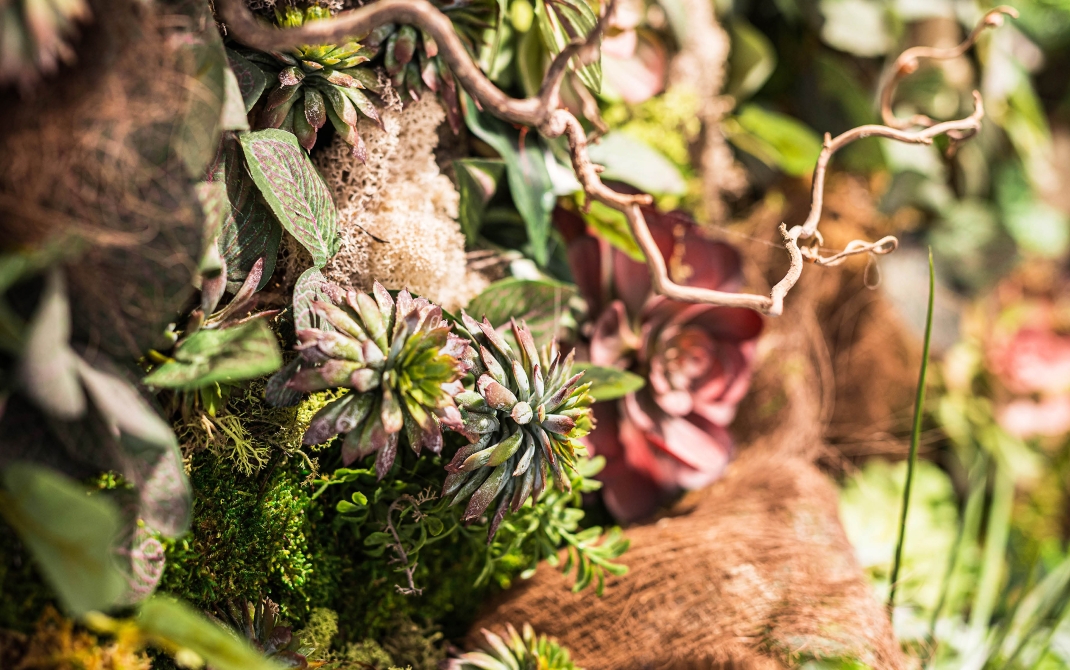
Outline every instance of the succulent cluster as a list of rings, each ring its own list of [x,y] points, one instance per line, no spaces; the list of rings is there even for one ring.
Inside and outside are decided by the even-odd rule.
[[[292,628],[279,619],[279,606],[266,596],[255,603],[247,601],[228,601],[216,608],[215,618],[247,640],[259,651],[283,668],[292,668],[300,670],[319,666],[323,663],[308,660],[308,656],[314,652],[315,648],[305,644],[300,638],[293,635]]]
[[[294,133],[303,147],[308,151],[315,145],[319,129],[329,120],[337,132],[353,149],[354,155],[363,160],[367,152],[356,128],[360,115],[380,123],[377,109],[366,91],[378,93],[381,87],[373,69],[358,67],[375,57],[377,50],[358,41],[351,41],[339,46],[331,45],[300,46],[287,53],[243,51],[244,56],[268,73],[275,73],[277,80],[269,92],[258,115],[257,124],[263,128],[280,128]],[[275,11],[277,22],[281,27],[297,27],[311,21],[329,18],[329,10],[313,5],[303,10],[289,6]]]
[[[553,638],[542,635],[537,635],[529,624],[524,624],[522,635],[510,624],[506,625],[507,639],[483,628],[482,632],[485,639],[484,650],[469,652],[449,660],[446,665],[447,670],[581,670],[572,662],[568,651]]]
[[[461,415],[452,397],[463,390],[459,380],[468,372],[473,354],[467,341],[450,332],[450,325],[443,320],[441,308],[422,298],[413,299],[407,291],[398,292],[396,300],[376,281],[372,296],[332,287],[327,293],[340,299],[312,302],[312,307],[334,330],[311,328],[298,331],[301,367],[286,384],[291,390],[307,392],[346,387],[353,390],[325,406],[312,419],[302,441],[307,445],[320,444],[339,434],[345,435],[341,454],[346,465],[376,452],[376,473],[381,479],[394,463],[400,434],[403,428],[410,445],[418,455],[424,447],[437,454],[442,448],[442,426],[462,429]]]
[[[530,497],[539,498],[550,480],[562,491],[570,488],[568,471],[574,470],[575,440],[588,434],[592,427],[589,384],[578,385],[583,373],[572,375],[573,351],[563,358],[554,341],[539,351],[528,328],[512,322],[512,333],[520,351],[515,351],[485,318],[481,324],[462,312],[463,322],[480,351],[470,359],[476,378],[475,389],[458,394],[455,399],[463,421],[458,430],[472,442],[459,450],[448,466],[442,496],[452,496],[451,505],[470,500],[463,517],[466,522],[479,518],[495,500],[499,501],[490,526],[490,537],[494,535],[507,509],[518,510]]]

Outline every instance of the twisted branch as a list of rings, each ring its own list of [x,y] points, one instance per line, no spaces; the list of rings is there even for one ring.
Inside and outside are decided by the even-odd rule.
[[[450,19],[427,0],[381,0],[327,19],[283,30],[261,24],[240,0],[217,0],[216,6],[231,38],[260,51],[280,51],[306,44],[335,43],[366,34],[386,23],[411,24],[421,29],[437,43],[441,55],[460,84],[483,109],[510,123],[534,127],[547,138],[566,136],[575,173],[587,196],[623,213],[636,240],[646,256],[654,292],[673,299],[720,306],[749,308],[770,315],[782,315],[784,298],[801,276],[804,259],[823,266],[837,265],[847,257],[861,253],[884,254],[896,249],[896,238],[885,238],[875,243],[855,241],[835,256],[823,257],[812,247],[800,248],[799,240],[807,237],[821,243],[817,228],[822,210],[825,173],[832,156],[846,145],[865,137],[883,137],[907,143],[931,144],[934,138],[945,133],[958,141],[977,133],[984,112],[979,93],[974,92],[975,112],[965,119],[940,123],[898,120],[883,114],[885,99],[890,110],[891,90],[900,78],[917,68],[916,59],[953,57],[971,46],[982,29],[1002,23],[1002,14],[1017,16],[1013,9],[1001,7],[988,13],[964,44],[949,51],[918,47],[907,51],[897,62],[898,68],[882,96],[882,116],[888,125],[865,125],[832,138],[828,133],[813,176],[813,205],[805,224],[779,228],[791,266],[768,296],[726,292],[680,285],[670,279],[668,270],[640,208],[653,202],[649,195],[625,195],[612,190],[600,180],[601,167],[591,162],[587,150],[588,138],[578,118],[560,106],[560,87],[573,57],[582,66],[599,58],[599,39],[610,21],[614,6],[612,0],[587,39],[575,40],[553,59],[537,96],[515,100],[496,87],[477,66],[454,30]],[[917,131],[904,130],[911,125],[925,126]]]

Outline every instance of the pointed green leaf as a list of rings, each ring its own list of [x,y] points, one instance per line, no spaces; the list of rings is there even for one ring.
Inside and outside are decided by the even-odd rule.
[[[730,142],[740,149],[754,156],[772,167],[777,167],[790,176],[805,176],[812,171],[822,149],[822,142],[816,133],[803,123],[789,116],[766,110],[754,105],[745,105],[736,116],[726,119],[722,128]]]
[[[322,267],[337,252],[339,241],[337,230],[337,212],[328,188],[293,134],[275,128],[241,135],[240,139],[252,177],[280,224],[310,252],[317,267]]]
[[[544,154],[536,138],[537,132],[525,133],[524,144],[521,148],[519,131],[502,121],[477,110],[471,98],[466,96],[465,118],[468,128],[478,137],[497,151],[505,161],[507,177],[514,202],[524,221],[531,247],[531,253],[537,263],[544,265],[548,259],[548,244],[551,222],[551,213],[556,203],[556,198],[553,192],[553,183],[547,170]]]
[[[99,494],[91,496],[81,484],[49,469],[26,463],[15,463],[5,469],[3,476],[5,490],[0,491],[0,512],[31,551],[41,572],[53,589],[64,609],[72,616],[79,616],[91,610],[105,610],[115,605],[123,594],[125,585],[112,544],[120,532],[120,514],[115,504]]]
[[[238,81],[233,71],[229,68],[224,68],[224,98],[220,126],[223,131],[249,131],[249,125],[243,97]]]
[[[584,39],[594,28],[599,18],[585,0],[537,0],[535,8],[535,12],[544,44],[555,57],[574,39]],[[600,92],[602,75],[601,63],[600,59],[578,70],[577,74],[584,85],[596,94]],[[575,70],[576,63],[574,59],[571,64]]]

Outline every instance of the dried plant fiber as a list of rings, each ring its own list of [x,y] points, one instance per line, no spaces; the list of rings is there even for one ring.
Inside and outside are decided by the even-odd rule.
[[[429,96],[400,110],[383,110],[383,129],[364,122],[359,128],[367,146],[367,164],[363,164],[351,155],[348,145],[338,139],[316,159],[339,208],[339,225],[342,237],[341,249],[324,271],[327,278],[346,287],[368,292],[376,279],[389,289],[406,289],[454,311],[480,292],[486,282],[466,268],[464,237],[456,220],[459,196],[450,179],[441,173],[433,155],[438,142],[437,130],[446,116],[438,103]]]

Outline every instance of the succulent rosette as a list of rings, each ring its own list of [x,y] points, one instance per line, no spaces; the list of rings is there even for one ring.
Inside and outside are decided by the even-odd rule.
[[[449,465],[442,496],[452,496],[451,505],[469,500],[463,518],[467,523],[482,516],[493,502],[498,501],[489,532],[492,538],[507,510],[517,511],[529,498],[539,499],[551,480],[561,490],[570,490],[569,472],[575,469],[576,441],[592,430],[589,384],[579,384],[583,373],[573,374],[573,351],[563,357],[553,341],[539,351],[529,330],[512,322],[512,333],[518,348],[514,349],[485,317],[481,324],[462,312],[463,323],[480,349],[470,357],[476,379],[475,389],[457,395],[456,400],[462,419],[462,426],[456,429],[469,439],[470,444],[459,449]]]
[[[302,392],[347,388],[352,390],[321,409],[312,419],[303,439],[305,445],[321,444],[343,433],[342,458],[346,465],[376,452],[375,471],[381,479],[394,463],[402,430],[417,455],[425,448],[436,454],[442,450],[442,426],[462,429],[461,415],[452,397],[464,389],[459,380],[468,372],[473,355],[467,341],[451,332],[451,327],[442,317],[442,309],[423,298],[414,298],[406,291],[399,292],[395,300],[379,282],[374,283],[373,296],[332,286],[324,293],[345,299],[312,302],[312,309],[336,330],[330,331],[313,328],[297,331],[301,367],[286,384],[289,389]]]
[[[316,648],[306,644],[298,637],[293,634],[292,627],[281,620],[279,606],[268,598],[263,598],[254,604],[248,601],[228,601],[215,608],[215,618],[251,644],[256,649],[281,667],[302,670],[323,666],[323,662],[309,661],[308,656],[314,652]]]
[[[542,635],[537,635],[530,624],[524,624],[521,635],[511,624],[506,624],[505,637],[500,636],[493,632],[485,629],[481,631],[484,637],[483,649],[462,654],[449,659],[443,666],[448,670],[581,670],[572,661],[568,650],[561,646],[556,639]]]
[[[602,428],[587,438],[593,452],[608,459],[601,476],[606,505],[616,517],[627,522],[645,516],[678,490],[699,488],[721,477],[734,446],[726,428],[734,418],[736,407],[749,388],[756,339],[762,328],[761,316],[751,310],[684,303],[653,294],[647,268],[578,228],[561,226],[571,239],[569,253],[573,272],[595,318],[589,349],[592,364],[629,370],[645,378],[646,386],[617,402],[595,405],[594,414]],[[652,234],[677,281],[689,286],[736,292],[742,283],[740,255],[732,246],[704,238],[694,221],[681,212],[664,213],[648,208],[643,211]]]

